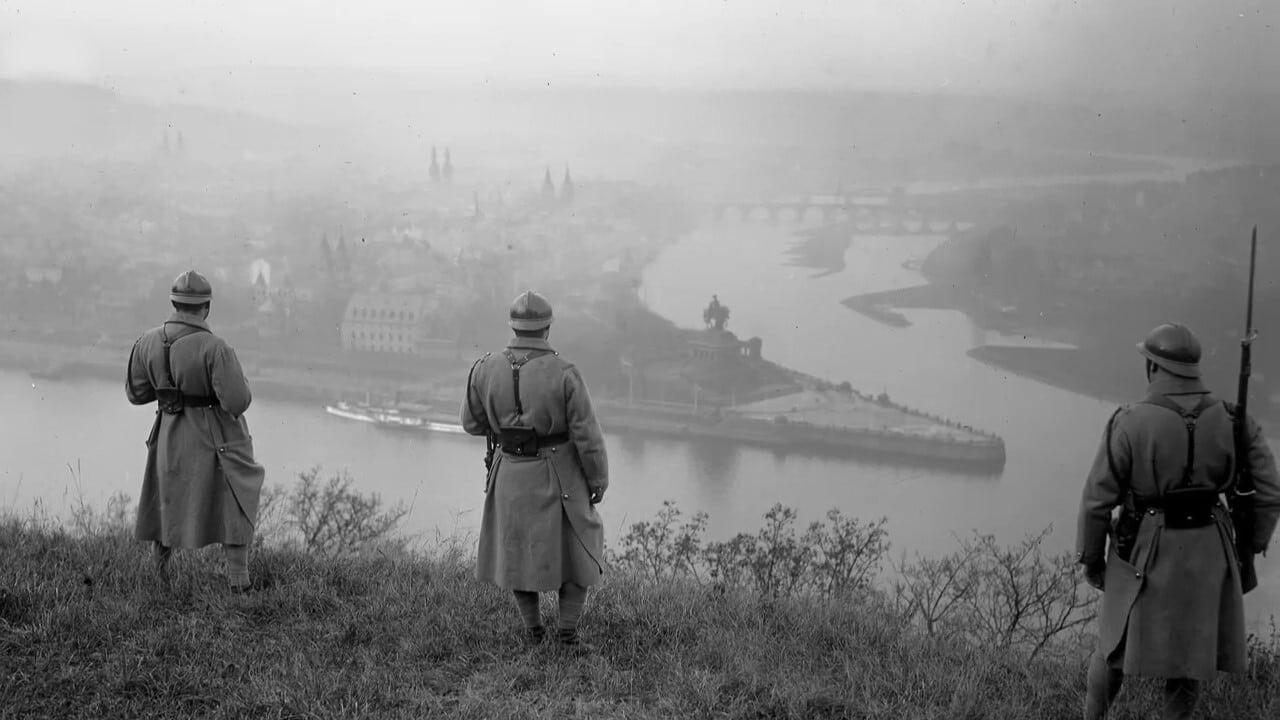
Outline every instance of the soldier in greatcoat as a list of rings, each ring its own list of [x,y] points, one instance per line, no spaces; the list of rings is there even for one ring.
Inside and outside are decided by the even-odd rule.
[[[1077,545],[1088,583],[1103,591],[1099,618],[1098,645],[1088,670],[1085,718],[1103,718],[1125,675],[1165,678],[1165,718],[1190,718],[1204,682],[1218,671],[1238,673],[1246,670],[1246,639],[1242,589],[1230,515],[1219,498],[1234,488],[1233,406],[1214,397],[1200,379],[1200,344],[1191,331],[1183,325],[1165,324],[1153,329],[1137,348],[1144,357],[1149,384],[1143,401],[1119,408],[1109,420],[1083,491]],[[1254,477],[1256,520],[1251,546],[1256,554],[1265,550],[1280,515],[1280,478],[1263,434],[1251,416],[1244,418],[1248,455],[1237,460],[1248,465]],[[1113,524],[1112,510],[1122,508]]]
[[[160,326],[147,332],[135,342],[128,362],[126,392],[129,402],[139,405],[157,401],[156,417],[146,443],[147,456],[136,526],[136,540],[153,543],[153,559],[157,570],[167,582],[169,561],[174,547],[197,548],[216,543],[223,545],[227,579],[233,592],[245,592],[250,586],[248,559],[265,471],[255,462],[250,434],[244,415],[251,402],[250,389],[233,348],[210,331],[207,322],[212,296],[211,284],[193,269],[177,276],[169,296],[175,312]]]
[[[600,581],[603,569],[603,525],[595,507],[602,500],[609,483],[604,440],[583,378],[575,366],[557,354],[547,339],[553,318],[552,307],[543,296],[531,290],[519,296],[510,307],[509,323],[515,334],[502,352],[486,354],[473,365],[461,410],[462,425],[469,434],[489,436],[496,445],[488,472],[478,556],[477,578],[512,590],[530,642],[541,642],[546,634],[539,611],[539,591],[557,591],[559,596],[558,642],[580,650],[591,649],[580,640],[577,627],[588,587]]]

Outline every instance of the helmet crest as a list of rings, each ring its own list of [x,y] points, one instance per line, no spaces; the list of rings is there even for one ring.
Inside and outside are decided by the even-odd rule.
[[[212,297],[212,286],[203,275],[194,270],[189,270],[182,273],[175,279],[171,288],[170,297],[171,301],[187,304],[197,305],[210,302]]]
[[[530,290],[517,297],[512,303],[509,314],[509,324],[514,330],[529,331],[541,330],[550,326],[554,319],[551,305],[544,296],[534,291]]]

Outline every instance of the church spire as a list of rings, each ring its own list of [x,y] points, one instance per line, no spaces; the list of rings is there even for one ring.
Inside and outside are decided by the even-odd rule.
[[[574,199],[575,189],[570,173],[569,167],[566,164],[564,176],[561,187],[560,195],[562,202],[569,203]]]
[[[555,188],[550,173],[549,165],[544,172],[544,180],[542,188],[542,194],[545,199],[551,200],[555,198]]]

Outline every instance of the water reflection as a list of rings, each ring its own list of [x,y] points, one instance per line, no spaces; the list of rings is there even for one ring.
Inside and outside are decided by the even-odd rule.
[[[687,442],[689,463],[694,470],[694,476],[710,490],[722,493],[726,493],[732,490],[737,473],[741,452],[740,446],[731,442],[712,439],[708,440]]]

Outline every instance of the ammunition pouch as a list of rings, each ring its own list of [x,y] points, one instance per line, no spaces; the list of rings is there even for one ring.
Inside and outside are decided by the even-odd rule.
[[[163,348],[163,359],[165,375],[162,379],[165,385],[154,387],[159,410],[165,414],[176,415],[181,414],[186,407],[211,407],[220,405],[215,396],[200,396],[184,395],[174,384],[170,356],[170,349],[172,344],[183,337],[202,332],[208,332],[203,328],[191,326],[188,332],[176,338],[170,339],[167,333],[165,325],[161,325],[161,333]]]
[[[544,436],[539,436],[534,428],[526,427],[508,426],[499,429],[499,445],[504,453],[516,456],[525,457],[536,456],[542,448],[562,444],[569,441],[569,433],[560,433]]]
[[[176,388],[161,388],[157,387],[155,390],[159,409],[166,414],[175,415],[180,414],[184,409],[182,392]]]
[[[1149,514],[1162,513],[1164,517],[1164,527],[1170,529],[1187,529],[1204,527],[1215,523],[1214,509],[1220,506],[1218,492],[1208,489],[1173,490],[1160,497],[1147,499],[1134,497],[1132,507],[1128,502],[1123,506],[1120,515],[1113,528],[1115,547],[1120,558],[1129,561],[1136,540],[1143,516]]]
[[[215,396],[199,396],[185,395],[176,388],[169,387],[161,388],[157,387],[155,390],[159,409],[166,414],[175,415],[181,414],[186,407],[214,407],[220,405]]]
[[[1175,529],[1197,528],[1213,524],[1215,520],[1213,511],[1219,504],[1218,493],[1212,490],[1182,490],[1166,493],[1162,499],[1163,510],[1165,517],[1165,527]]]
[[[499,428],[499,444],[504,453],[517,456],[533,456],[538,454],[538,439],[536,431],[530,427],[521,427],[512,426]]]

